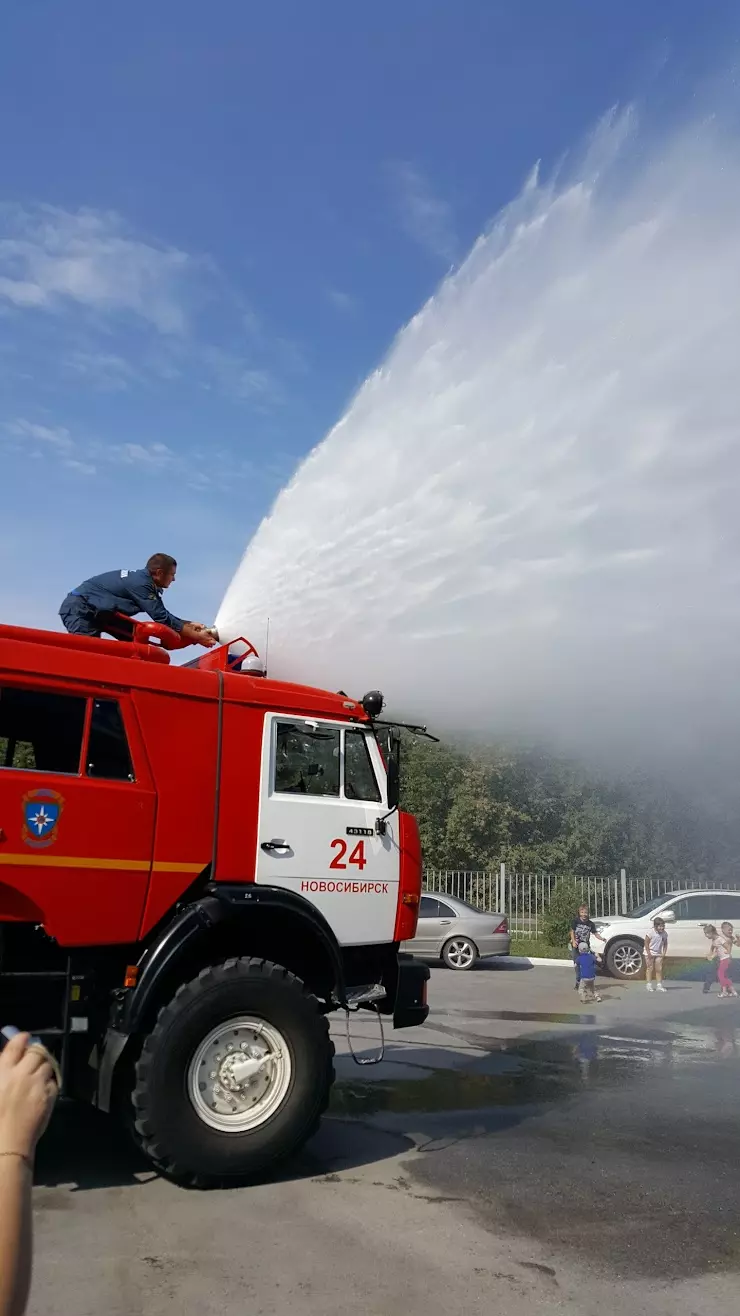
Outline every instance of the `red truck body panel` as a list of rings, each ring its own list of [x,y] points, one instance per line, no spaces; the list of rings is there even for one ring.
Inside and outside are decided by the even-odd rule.
[[[3,685],[76,696],[86,701],[82,749],[77,770],[61,773],[14,767],[0,767],[0,919],[39,922],[62,945],[97,945],[137,942],[155,926],[212,860],[216,844],[217,863],[211,881],[252,882],[257,849],[262,737],[266,712],[368,724],[361,704],[342,695],[217,668],[211,653],[202,667],[169,665],[166,653],[154,647],[0,625],[0,699]],[[115,700],[121,708],[136,780],[101,780],[85,774],[93,701]],[[414,935],[416,908],[400,909],[401,892],[418,891],[421,877],[418,838],[413,820],[402,821],[402,850],[408,854],[406,878],[400,882],[397,927],[404,936]],[[58,821],[41,840],[32,833],[38,811]],[[220,778],[218,773],[220,697],[223,701]],[[213,837],[217,806],[219,819],[218,838]],[[148,647],[157,657],[141,653]]]

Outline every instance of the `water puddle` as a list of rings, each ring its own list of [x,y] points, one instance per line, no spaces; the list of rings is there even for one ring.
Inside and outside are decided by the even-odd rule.
[[[575,1095],[586,1086],[601,1089],[624,1087],[653,1069],[670,1076],[671,1072],[714,1062],[739,1060],[738,1030],[730,1020],[713,1025],[691,1024],[655,1029],[625,1027],[599,1034],[591,1032],[568,1037],[509,1041],[475,1036],[474,1043],[479,1055],[459,1068],[433,1068],[423,1077],[377,1077],[340,1082],[332,1097],[332,1112],[346,1116],[365,1117],[386,1112],[424,1114],[475,1110],[479,1111],[552,1102]],[[487,1013],[488,1018],[522,1018],[514,1012]],[[525,1016],[560,1022],[561,1015]],[[591,1016],[576,1016],[583,1023],[591,1022]],[[471,1042],[472,1034],[455,1033]]]
[[[495,1010],[479,1011],[467,1010],[458,1012],[449,1010],[443,1011],[430,1011],[430,1018],[435,1015],[446,1017],[458,1013],[467,1018],[474,1018],[490,1020],[501,1020],[543,1022],[579,1026],[593,1025],[598,1022],[597,1016],[590,1014],[582,1014],[570,1012],[543,1012],[529,1011]]]
[[[334,1113],[358,1117],[388,1112],[426,1113],[473,1110],[549,1100],[562,1093],[562,1085],[556,1077],[538,1079],[518,1073],[477,1073],[469,1071],[434,1070],[429,1076],[419,1079],[399,1079],[388,1081],[343,1083],[335,1089],[331,1107]]]

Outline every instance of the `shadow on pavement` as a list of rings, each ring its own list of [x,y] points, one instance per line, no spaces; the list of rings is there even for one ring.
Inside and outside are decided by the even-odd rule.
[[[479,959],[471,970],[465,971],[477,974],[483,972],[499,972],[503,970],[510,972],[528,972],[537,967],[531,963],[515,962],[516,958],[500,957],[492,957],[487,959]],[[451,974],[456,971],[448,970]]]
[[[123,1129],[111,1118],[93,1109],[65,1101],[55,1111],[52,1121],[36,1152],[35,1186],[55,1187],[64,1185],[72,1190],[141,1184],[155,1176],[152,1167],[136,1148]]]
[[[114,1119],[86,1107],[66,1103],[59,1107],[36,1153],[35,1187],[66,1189],[56,1204],[62,1209],[65,1193],[124,1186],[144,1187],[160,1175]],[[269,1177],[270,1181],[291,1181],[375,1163],[411,1149],[413,1142],[401,1133],[358,1127],[339,1120],[325,1120],[317,1134],[298,1155]],[[45,1198],[45,1210],[53,1206],[53,1202]]]

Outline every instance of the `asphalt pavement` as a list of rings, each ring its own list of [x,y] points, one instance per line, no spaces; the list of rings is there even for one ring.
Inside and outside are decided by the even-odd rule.
[[[464,975],[434,968],[430,990],[431,1017],[424,1028],[387,1036],[384,1061],[359,1068],[349,1054],[342,1020],[334,1025],[339,1074],[331,1115],[301,1157],[272,1182],[232,1191],[186,1192],[156,1177],[95,1111],[61,1111],[40,1149],[35,1195],[37,1255],[32,1310],[38,1316],[160,1315],[175,1303],[182,1314],[246,1310],[251,1316],[403,1313],[407,1316],[516,1307],[519,1316],[560,1311],[589,1316],[619,1303],[656,1316],[724,1312],[736,1305],[740,1272],[740,1211],[738,1106],[740,1003],[704,996],[695,980],[670,981],[665,996],[602,979],[602,1004],[581,1007],[569,968],[480,968]],[[377,1018],[362,1014],[352,1018],[351,1041],[361,1059],[372,1058],[380,1042]]]

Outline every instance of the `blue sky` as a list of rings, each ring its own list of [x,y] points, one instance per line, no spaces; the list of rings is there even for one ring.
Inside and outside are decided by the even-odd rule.
[[[137,566],[155,549],[176,553],[182,572],[169,601],[176,611],[210,621],[247,540],[300,459],[320,440],[395,335],[518,187],[536,159],[551,167],[614,102],[645,101],[656,116],[678,114],[696,86],[737,50],[737,23],[726,0],[377,0],[370,6],[343,0],[218,0],[164,0],[107,5],[97,0],[8,0],[0,21],[0,617],[18,623],[54,625],[60,598],[86,575],[121,565]]]

